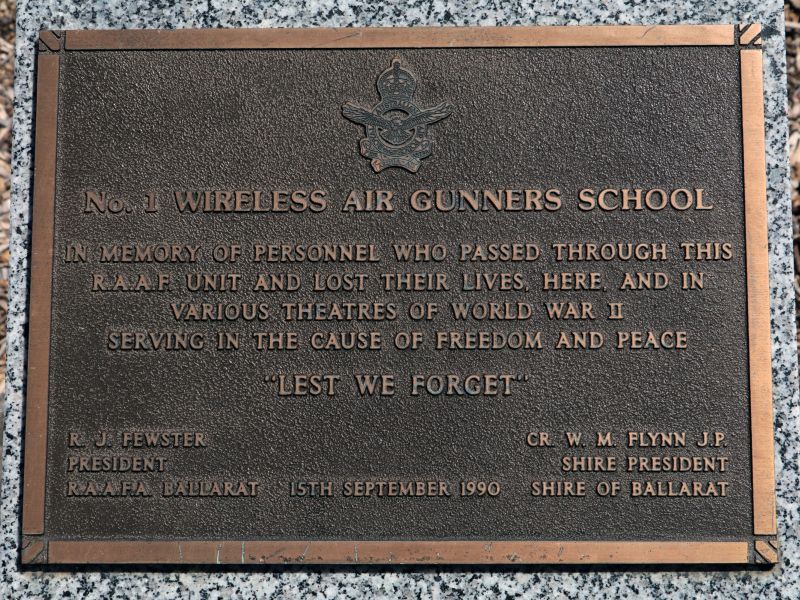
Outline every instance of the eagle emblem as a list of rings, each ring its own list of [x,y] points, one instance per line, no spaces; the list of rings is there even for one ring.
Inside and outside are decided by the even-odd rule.
[[[453,111],[453,107],[445,102],[422,110],[412,99],[417,86],[417,80],[413,73],[401,66],[399,59],[393,59],[390,67],[378,76],[376,84],[380,99],[370,110],[349,102],[342,105],[342,115],[349,120],[365,127],[366,137],[360,140],[360,153],[370,160],[375,173],[391,167],[400,167],[414,173],[418,170],[422,160],[432,154],[433,142],[428,136],[428,126],[449,116]]]

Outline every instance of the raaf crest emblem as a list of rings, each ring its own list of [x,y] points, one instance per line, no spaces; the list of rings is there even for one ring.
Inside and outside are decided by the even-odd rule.
[[[372,159],[371,164],[376,173],[391,167],[400,167],[416,173],[422,160],[432,153],[433,143],[428,136],[428,126],[449,116],[453,111],[452,105],[444,103],[425,109],[419,108],[412,99],[418,83],[414,74],[400,65],[400,59],[393,59],[390,67],[379,75],[376,84],[381,100],[369,110],[349,102],[343,105],[342,113],[345,118],[364,127],[367,135],[359,142],[362,156]]]

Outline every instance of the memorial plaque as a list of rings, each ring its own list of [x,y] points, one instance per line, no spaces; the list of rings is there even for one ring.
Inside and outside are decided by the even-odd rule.
[[[27,398],[21,563],[403,564],[464,563],[773,564],[777,559],[775,512],[761,39],[758,25],[679,26],[41,32],[38,58]]]

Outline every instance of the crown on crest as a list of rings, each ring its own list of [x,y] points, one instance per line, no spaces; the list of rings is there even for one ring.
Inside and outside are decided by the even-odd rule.
[[[391,66],[379,75],[377,82],[378,91],[382,98],[411,98],[416,88],[416,80],[413,74],[400,66],[400,60],[396,58],[391,61]]]

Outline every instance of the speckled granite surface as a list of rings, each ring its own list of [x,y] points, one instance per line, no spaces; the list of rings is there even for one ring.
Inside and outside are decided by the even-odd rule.
[[[97,2],[81,0],[23,0],[19,1],[13,164],[11,296],[9,321],[8,396],[5,411],[2,494],[0,598],[41,597],[136,598],[140,597],[387,598],[487,598],[516,597],[669,598],[800,597],[799,501],[800,415],[797,393],[790,220],[786,167],[785,82],[782,3],[777,0],[701,0],[665,1],[614,0],[608,2],[553,0],[536,3],[483,0],[396,3],[348,0],[250,2],[245,9],[228,0],[177,1],[173,0],[112,0]],[[21,415],[25,359],[27,249],[31,171],[31,108],[33,44],[39,29],[118,28],[245,27],[568,24],[622,23],[646,24],[650,23],[759,22],[767,26],[764,36],[770,226],[770,249],[779,513],[782,560],[773,571],[665,572],[592,570],[587,572],[439,569],[362,570],[330,569],[201,573],[96,571],[64,572],[18,572],[17,561]]]

